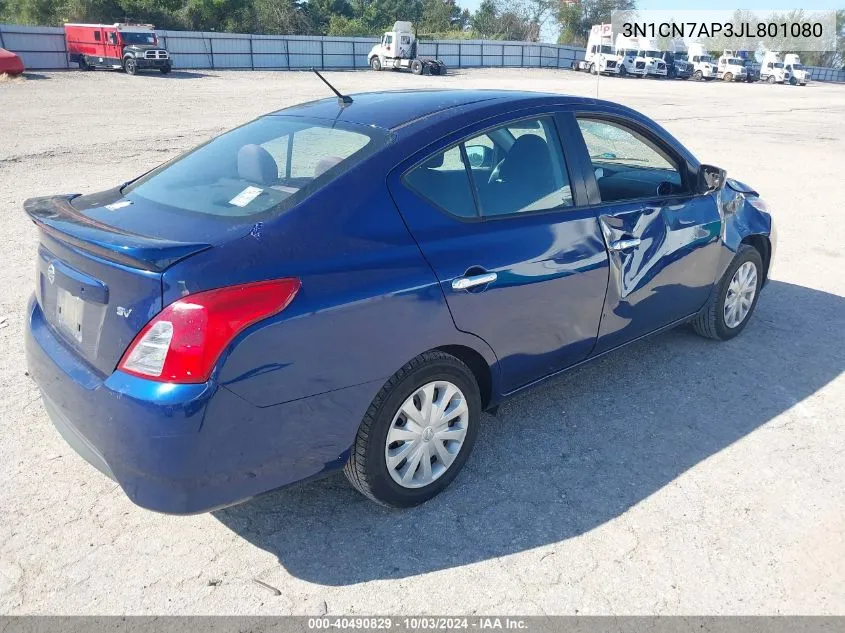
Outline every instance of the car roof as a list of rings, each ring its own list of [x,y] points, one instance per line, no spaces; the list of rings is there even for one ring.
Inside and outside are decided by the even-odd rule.
[[[470,109],[486,107],[495,101],[503,104],[509,102],[529,106],[534,102],[546,101],[551,98],[560,103],[594,102],[594,100],[566,95],[521,91],[495,90],[455,90],[414,90],[369,92],[352,94],[353,103],[341,107],[336,97],[326,98],[297,105],[270,113],[271,116],[297,116],[337,120],[348,123],[380,127],[388,130],[397,128],[451,108],[466,106]]]

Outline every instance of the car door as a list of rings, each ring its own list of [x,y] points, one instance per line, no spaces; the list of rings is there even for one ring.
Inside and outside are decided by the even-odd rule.
[[[596,113],[579,113],[576,118],[583,148],[587,194],[596,205],[598,221],[609,250],[610,279],[595,353],[600,353],[692,315],[702,307],[710,294],[718,266],[722,220],[714,194],[698,194],[694,174],[688,163],[672,145],[662,140],[655,131],[641,123],[615,115]]]
[[[595,211],[581,207],[586,200],[582,181],[573,181],[563,153],[558,130],[562,127],[551,112],[510,120],[499,118],[498,123],[479,124],[436,145],[397,168],[388,179],[391,192],[409,228],[439,280],[457,328],[484,339],[499,357],[504,392],[509,392],[586,358],[594,347],[608,279],[607,254]]]

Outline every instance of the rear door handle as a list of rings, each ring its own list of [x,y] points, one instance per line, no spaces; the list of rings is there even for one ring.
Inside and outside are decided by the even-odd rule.
[[[631,249],[636,247],[641,244],[641,238],[627,238],[613,241],[609,245],[610,250],[615,251],[622,251]]]
[[[497,273],[493,272],[483,274],[463,277],[454,279],[451,284],[452,289],[456,291],[465,290],[473,287],[490,284],[497,280]]]

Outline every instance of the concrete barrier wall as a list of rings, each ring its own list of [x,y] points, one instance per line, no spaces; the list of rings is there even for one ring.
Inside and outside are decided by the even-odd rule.
[[[174,68],[191,69],[307,69],[313,67],[321,69],[358,69],[368,67],[367,54],[378,39],[372,38],[300,36],[289,36],[158,30],[162,45],[171,52]],[[425,40],[419,42],[419,55],[440,58],[449,68],[503,67],[571,68],[573,61],[584,58],[584,49],[570,46],[521,42],[481,40]],[[65,69],[77,66],[68,62],[63,29],[55,27],[36,27],[0,24],[0,46],[18,54],[29,70]],[[809,66],[812,80],[845,82],[845,70]]]

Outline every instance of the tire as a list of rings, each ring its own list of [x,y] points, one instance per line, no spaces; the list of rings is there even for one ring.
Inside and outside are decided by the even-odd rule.
[[[374,56],[370,61],[370,66],[372,70],[376,71],[380,71],[382,68],[381,62],[379,58],[380,57]]]
[[[774,76],[772,75],[773,76],[768,76],[766,80],[768,84],[772,84],[776,83],[776,80]]]
[[[344,472],[353,487],[370,499],[382,505],[399,508],[412,507],[428,501],[448,486],[465,464],[476,440],[481,414],[481,400],[478,386],[470,369],[458,359],[441,351],[429,351],[411,360],[390,378],[373,400],[361,423]],[[412,406],[423,416],[415,398],[424,389],[433,389],[437,397],[447,397],[449,392],[445,385],[438,389],[430,386],[436,381],[450,384],[459,390],[446,405],[457,402],[461,393],[467,409],[438,432],[452,432],[465,429],[461,445],[451,447],[456,453],[446,450],[452,461],[445,469],[436,445],[439,441],[441,448],[459,440],[439,440],[437,435],[431,436],[435,425],[427,425],[418,439],[388,442],[388,433],[402,433],[410,419],[401,412],[403,407]],[[393,458],[403,457],[391,471],[388,465],[389,451],[397,451]],[[431,466],[426,474],[423,464],[427,455]],[[418,446],[421,454],[415,465],[412,460],[418,455],[413,446]],[[404,477],[409,479],[405,486],[395,479]],[[423,484],[435,471],[439,472],[428,484]],[[406,443],[411,444],[405,453],[401,452]],[[410,464],[414,470],[409,474]],[[414,429],[407,427],[412,434]],[[463,429],[456,429],[461,424]]]
[[[411,61],[410,68],[411,72],[415,75],[420,75],[423,73],[424,67],[421,61],[417,59]]]
[[[798,83],[797,79],[794,77],[792,77],[791,76],[789,84],[794,86],[795,85]]]
[[[703,80],[703,75],[702,71],[698,70],[696,70],[693,75],[694,80],[699,81]]]
[[[714,288],[710,298],[707,303],[691,322],[692,327],[700,335],[707,338],[725,341],[737,336],[747,325],[756,307],[763,279],[763,264],[760,252],[752,246],[742,244],[721,280]],[[747,311],[740,321],[732,326],[727,323],[725,312],[725,305],[732,282],[738,270],[748,263],[753,264],[755,270],[756,278],[754,285],[754,294]]]
[[[88,71],[94,70],[94,67],[88,64],[86,59],[82,56],[80,56],[78,63],[79,70]]]
[[[137,63],[135,59],[131,57],[127,57],[124,61],[124,69],[127,74],[132,76],[136,75],[137,71]]]
[[[627,72],[626,68],[623,63],[620,68],[619,71],[619,76],[624,78],[625,76],[626,78]]]
[[[596,67],[594,63],[591,63],[589,67],[589,73],[592,75],[597,75]]]
[[[723,81],[727,82],[731,82],[733,81],[733,77],[732,73],[728,72],[730,73],[726,73],[723,78]]]
[[[164,66],[159,69],[161,73],[166,75],[170,73],[172,69],[172,66],[168,65]]]

